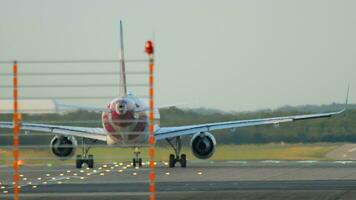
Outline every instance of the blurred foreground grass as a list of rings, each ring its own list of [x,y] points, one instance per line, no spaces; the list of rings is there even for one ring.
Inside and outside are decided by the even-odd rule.
[[[341,144],[329,144],[324,143],[310,144],[274,144],[260,144],[238,145],[217,145],[215,153],[210,159],[211,160],[219,161],[228,160],[327,160],[325,154],[340,146]],[[133,148],[103,147],[95,147],[90,150],[90,154],[93,154],[96,162],[113,162],[118,161],[122,162],[129,161],[133,158]],[[57,164],[74,163],[74,155],[71,159],[63,161],[52,155],[49,149],[47,150],[21,149],[20,152],[20,156],[25,164],[45,164],[50,165]],[[168,147],[156,147],[156,161],[167,161],[169,154],[173,152],[172,148]],[[5,150],[0,148],[0,164],[12,165],[12,154],[11,150]],[[198,159],[192,155],[190,147],[183,147],[182,152],[188,155],[187,156],[188,160],[194,160]],[[142,159],[147,160],[148,158],[148,148],[140,148]],[[81,149],[77,148],[77,153],[81,153]]]

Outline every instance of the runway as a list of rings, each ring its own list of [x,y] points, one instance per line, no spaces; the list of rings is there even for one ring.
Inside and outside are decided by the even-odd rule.
[[[281,161],[267,160],[261,161],[190,162],[187,169],[178,167],[169,169],[164,162],[157,163],[156,174],[156,181],[157,197],[164,199],[180,199],[189,198],[220,199],[262,199],[340,199],[356,199],[356,161]],[[148,199],[148,181],[149,169],[145,166],[139,169],[133,167],[128,163],[115,162],[98,165],[93,169],[73,169],[73,165],[55,166],[51,167],[45,166],[24,166],[21,170],[21,176],[20,187],[22,198],[27,199],[61,199],[69,197],[73,199],[113,199],[119,197],[125,197],[125,199]],[[12,185],[12,168],[0,166],[1,199],[11,199]]]

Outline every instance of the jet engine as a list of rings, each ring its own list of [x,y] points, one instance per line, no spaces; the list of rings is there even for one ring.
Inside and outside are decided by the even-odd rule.
[[[192,152],[194,156],[200,159],[206,159],[210,158],[213,154],[215,150],[216,141],[214,137],[211,133],[207,132],[204,132],[200,133],[194,134],[191,140],[191,144]]]
[[[55,155],[61,159],[67,159],[73,156],[76,150],[77,144],[77,140],[72,136],[63,136],[57,135],[51,140],[50,144],[51,152]]]

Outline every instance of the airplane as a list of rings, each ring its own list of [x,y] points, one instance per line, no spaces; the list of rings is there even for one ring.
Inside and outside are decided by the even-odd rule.
[[[102,112],[102,127],[95,128],[87,127],[67,126],[31,123],[21,122],[21,130],[28,131],[44,132],[55,135],[50,143],[50,147],[53,154],[62,159],[73,157],[78,143],[76,138],[82,138],[82,153],[76,156],[76,168],[81,168],[84,163],[91,169],[94,165],[94,157],[88,153],[92,144],[98,141],[103,141],[110,145],[118,147],[134,147],[133,167],[142,166],[142,158],[140,158],[138,148],[148,144],[149,131],[148,130],[149,125],[148,116],[149,107],[143,100],[135,96],[127,90],[125,68],[123,33],[122,23],[120,20],[120,41],[121,45],[120,62],[120,90],[119,97],[114,99],[108,104],[106,108],[99,108],[80,106],[72,106],[76,108]],[[170,127],[160,127],[157,122],[154,126],[154,133],[155,141],[166,140],[174,150],[174,154],[169,154],[169,167],[173,168],[178,162],[184,169],[187,165],[187,158],[185,154],[181,154],[182,142],[181,138],[185,136],[191,136],[190,144],[193,155],[199,159],[208,159],[214,154],[216,147],[216,140],[214,135],[210,132],[221,129],[230,129],[234,130],[238,128],[271,124],[278,125],[281,123],[329,117],[343,113],[346,109],[349,93],[348,87],[345,105],[341,110],[333,112],[300,115],[244,120],[228,121],[189,125]],[[0,122],[0,128],[13,129],[13,122]],[[159,122],[159,106],[154,109],[155,115],[155,121]]]

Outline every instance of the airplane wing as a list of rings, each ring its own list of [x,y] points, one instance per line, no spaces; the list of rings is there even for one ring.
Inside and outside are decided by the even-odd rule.
[[[269,118],[256,119],[246,120],[230,121],[224,122],[208,123],[204,124],[192,125],[173,127],[162,127],[158,128],[155,132],[155,138],[157,141],[159,140],[171,138],[179,136],[191,135],[196,133],[207,132],[222,129],[229,129],[253,126],[272,124],[277,124],[287,122],[291,122],[301,120],[330,117],[341,113],[345,111],[344,107],[341,111],[317,114],[298,115],[292,116],[279,117]]]
[[[59,134],[67,136],[74,136],[86,138],[103,141],[106,141],[106,136],[105,132],[103,128],[99,128],[79,127],[71,126],[49,125],[41,124],[27,123],[21,123],[21,130],[27,131],[31,131],[46,132],[52,134]],[[13,123],[11,122],[0,122],[0,128],[9,128],[9,129],[13,128]]]

